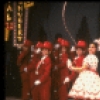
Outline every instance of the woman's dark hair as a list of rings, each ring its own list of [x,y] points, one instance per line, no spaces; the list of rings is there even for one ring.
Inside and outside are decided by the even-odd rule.
[[[92,43],[89,43],[89,45],[92,44],[94,44],[97,50],[98,44],[94,42],[90,42]],[[89,47],[89,46],[88,45],[88,47]]]
[[[90,44],[91,44],[95,45],[96,48],[96,50],[98,45],[96,44],[98,43],[92,42],[90,43],[89,42],[88,48]],[[95,54],[96,56],[97,54],[97,49]]]

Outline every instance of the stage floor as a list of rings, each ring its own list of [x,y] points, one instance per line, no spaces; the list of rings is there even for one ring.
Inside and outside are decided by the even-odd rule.
[[[21,100],[21,98],[11,97],[6,97],[5,100]],[[67,99],[70,100],[74,100],[72,99]],[[31,98],[30,100],[32,100]]]
[[[11,97],[6,97],[5,100],[21,100],[21,98]],[[31,98],[30,100],[32,100]]]

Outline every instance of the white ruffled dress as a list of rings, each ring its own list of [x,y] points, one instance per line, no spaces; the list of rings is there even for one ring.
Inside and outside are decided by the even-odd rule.
[[[73,85],[71,91],[70,89],[68,96],[69,94],[69,97],[80,99],[85,99],[96,100],[100,100],[100,77],[96,71],[94,70],[98,68],[97,67],[100,67],[100,66],[98,66],[98,62],[99,62],[98,58],[94,55],[88,55],[84,58],[83,62],[83,66],[84,65],[88,66],[88,69],[83,70],[85,71],[80,72],[79,76],[78,77]]]

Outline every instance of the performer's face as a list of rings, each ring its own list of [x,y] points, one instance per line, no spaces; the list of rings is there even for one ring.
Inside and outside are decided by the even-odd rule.
[[[44,55],[48,55],[49,54],[49,50],[45,48],[44,49],[43,47],[42,52],[43,57]]]
[[[83,54],[83,50],[81,48],[77,48],[76,50],[76,54],[79,56],[81,56]]]
[[[89,54],[95,54],[96,52],[96,46],[94,44],[90,44],[89,47],[88,51],[89,49]]]
[[[66,53],[67,49],[67,48],[63,46],[61,49],[62,54],[63,53]]]

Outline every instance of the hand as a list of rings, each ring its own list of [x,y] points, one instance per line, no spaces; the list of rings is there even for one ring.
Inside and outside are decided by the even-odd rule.
[[[41,84],[40,80],[36,80],[34,83],[34,85],[40,85]]]
[[[24,72],[27,72],[27,68],[24,68]]]
[[[75,66],[70,66],[69,69],[73,71],[77,71],[76,70]]]
[[[71,66],[67,68],[71,69],[69,70],[72,70]]]
[[[64,84],[71,81],[70,80],[67,76],[67,79],[66,77],[63,83],[64,83]]]

